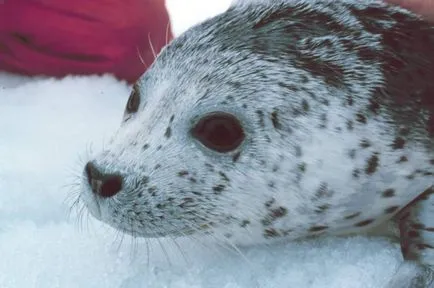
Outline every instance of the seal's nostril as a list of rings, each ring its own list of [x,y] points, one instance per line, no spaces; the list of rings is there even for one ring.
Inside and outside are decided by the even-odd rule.
[[[89,184],[91,188],[93,193],[105,198],[111,197],[115,195],[122,190],[122,178],[120,175],[112,174],[104,174],[100,172],[97,168],[92,162],[88,162],[85,166],[85,173]]]
[[[115,195],[122,190],[122,177],[118,175],[110,175],[104,179],[102,184],[100,188],[99,194],[103,197],[111,197]]]
[[[84,168],[85,173],[86,171],[87,181],[90,184],[88,185],[92,185],[92,179],[95,177],[92,175],[96,174],[95,171],[96,171],[95,166],[91,163],[93,162],[87,162],[86,166]]]

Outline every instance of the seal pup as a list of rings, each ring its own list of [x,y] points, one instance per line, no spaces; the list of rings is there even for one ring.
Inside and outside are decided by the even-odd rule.
[[[411,279],[400,268],[389,287],[425,287],[431,282],[434,255],[434,26],[406,10],[374,0],[293,0],[235,1],[226,12],[193,27],[168,45],[159,55],[153,65],[134,86],[127,104],[121,127],[101,153],[85,165],[80,198],[92,215],[121,231],[140,237],[166,237],[212,235],[239,245],[244,245],[324,235],[343,235],[368,233],[399,238],[405,260],[421,267],[417,278]]]

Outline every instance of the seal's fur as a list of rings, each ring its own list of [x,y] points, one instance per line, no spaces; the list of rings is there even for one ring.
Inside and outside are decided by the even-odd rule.
[[[111,143],[92,162],[102,174],[117,173],[123,177],[122,191],[111,197],[103,198],[93,193],[85,180],[81,196],[93,215],[118,229],[137,236],[151,237],[212,234],[240,244],[264,242],[282,238],[293,239],[321,234],[345,234],[376,230],[385,235],[378,227],[389,220],[405,219],[399,211],[425,191],[425,199],[430,199],[434,180],[434,27],[408,11],[378,1],[275,0],[271,1],[236,1],[228,11],[192,28],[176,39],[162,51],[151,68],[134,86],[141,98],[138,112],[126,115],[123,124]],[[231,113],[242,123],[247,138],[239,148],[229,153],[217,153],[199,144],[188,131],[204,115],[216,111]],[[426,219],[426,209],[419,209],[415,220]],[[410,229],[402,229],[399,237],[408,241]],[[422,247],[412,249],[434,249],[434,240]]]

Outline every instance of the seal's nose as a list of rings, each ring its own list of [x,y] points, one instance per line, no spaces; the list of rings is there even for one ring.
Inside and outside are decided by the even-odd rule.
[[[89,184],[93,193],[102,197],[107,198],[111,197],[115,195],[122,190],[122,178],[120,175],[112,174],[104,174],[100,172],[97,168],[92,162],[88,162],[85,166],[85,171],[87,178]]]

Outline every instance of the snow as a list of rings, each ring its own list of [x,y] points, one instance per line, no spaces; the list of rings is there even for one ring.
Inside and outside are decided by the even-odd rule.
[[[0,77],[0,281],[1,288],[32,287],[128,288],[151,287],[183,288],[318,287],[334,287],[357,288],[382,287],[402,262],[399,247],[383,239],[371,239],[363,237],[339,238],[328,238],[275,245],[271,247],[255,247],[242,249],[239,253],[206,243],[199,243],[189,239],[150,241],[123,236],[84,213],[83,218],[69,212],[77,178],[73,178],[81,171],[88,150],[100,148],[107,137],[118,127],[129,92],[128,86],[109,77],[68,77],[62,80],[37,78],[31,79],[3,73]],[[224,9],[229,1],[177,0],[167,1],[172,17],[174,29],[177,35],[191,25]]]

